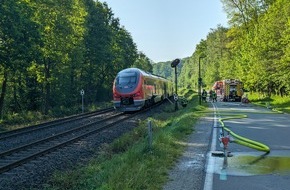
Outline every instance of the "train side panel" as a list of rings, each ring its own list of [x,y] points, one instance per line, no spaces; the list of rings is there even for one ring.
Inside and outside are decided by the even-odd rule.
[[[171,95],[170,85],[168,80],[145,72],[139,69],[134,68],[130,68],[119,72],[114,82],[113,89],[114,98],[113,102],[116,109],[120,111],[134,111],[142,109],[144,107],[148,107],[157,102],[161,101],[166,97]],[[133,85],[133,80],[134,82],[136,77],[136,81]]]

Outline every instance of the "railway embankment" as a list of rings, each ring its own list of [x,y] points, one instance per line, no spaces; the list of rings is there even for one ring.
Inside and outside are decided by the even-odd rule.
[[[171,104],[163,105],[156,109],[153,109],[138,122],[138,126],[131,131],[109,144],[103,144],[97,151],[97,155],[91,161],[84,165],[75,168],[71,170],[57,172],[47,185],[48,189],[161,189],[169,179],[169,172],[183,153],[187,145],[184,143],[190,134],[192,134],[195,130],[194,126],[198,119],[203,113],[198,111],[206,109],[204,106],[199,106],[196,94],[190,93],[186,95],[189,101],[186,107],[180,106],[178,111],[174,111],[174,105]],[[148,121],[150,120],[152,124],[152,145],[149,144],[148,133]]]

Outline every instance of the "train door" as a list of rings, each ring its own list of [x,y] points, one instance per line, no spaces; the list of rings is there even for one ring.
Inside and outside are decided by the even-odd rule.
[[[166,82],[163,82],[163,96],[164,98],[168,98],[167,89]]]

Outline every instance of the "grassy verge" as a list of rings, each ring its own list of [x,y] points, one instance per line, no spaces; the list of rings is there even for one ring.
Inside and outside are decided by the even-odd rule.
[[[30,125],[34,125],[43,122],[53,120],[59,118],[76,114],[79,114],[83,111],[78,107],[72,108],[64,107],[60,107],[54,109],[50,111],[48,115],[45,115],[40,112],[36,112],[28,111],[20,113],[13,113],[5,115],[0,121],[0,133],[3,132],[16,129],[25,127]],[[110,103],[102,102],[97,105],[93,104],[95,105],[86,106],[86,112],[92,111],[109,107],[113,107],[112,103]]]
[[[290,113],[290,97],[288,96],[283,97],[279,96],[271,96],[270,98],[268,97],[263,97],[261,96],[257,93],[252,93],[254,94],[249,94],[249,98],[252,103],[263,106],[270,106],[270,107],[275,109],[281,111],[288,113]]]
[[[178,111],[174,112],[174,106],[167,107],[161,114],[155,114],[153,118],[149,118],[153,124],[153,143],[151,149],[148,145],[147,126],[147,121],[141,121],[139,126],[133,131],[126,134],[109,145],[104,145],[98,153],[98,156],[86,166],[82,167],[77,167],[74,171],[60,172],[55,175],[47,187],[47,189],[99,189],[103,190],[120,189],[162,189],[162,187],[167,180],[167,174],[170,168],[172,167],[176,160],[182,153],[185,147],[179,141],[185,138],[194,130],[193,126],[196,121],[202,114],[197,111],[206,109],[202,106],[198,106],[197,97],[192,93],[187,91],[183,91],[189,101],[185,108],[180,107]]]

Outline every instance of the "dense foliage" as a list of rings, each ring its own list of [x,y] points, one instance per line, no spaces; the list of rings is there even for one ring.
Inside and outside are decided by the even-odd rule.
[[[201,74],[205,86],[209,88],[213,85],[214,81],[227,78],[236,78],[242,80],[245,84],[245,88],[250,91],[263,93],[268,96],[275,94],[283,96],[289,92],[290,88],[290,75],[289,71],[290,67],[290,2],[286,0],[222,0],[224,7],[229,19],[229,28],[219,26],[209,32],[206,39],[201,41],[196,47],[195,51],[189,60],[188,64],[184,64],[180,80],[188,87],[196,88],[198,76],[198,62],[201,61]],[[201,59],[198,58],[207,56]]]
[[[171,63],[173,60],[169,61],[163,62],[158,62],[157,64],[153,64],[153,73],[160,76],[164,77],[169,80],[174,81],[175,79],[175,69],[171,67]],[[177,68],[177,76],[180,77],[181,75],[181,71],[185,63],[186,65],[189,58],[183,58],[176,68]]]
[[[0,118],[15,113],[24,113],[28,111],[34,111],[47,114],[64,109],[77,110],[81,101],[80,90],[85,90],[85,104],[93,104],[100,101],[111,101],[112,82],[117,72],[128,67],[137,67],[161,76],[174,80],[174,69],[170,67],[171,61],[154,64],[144,53],[139,52],[130,34],[119,22],[107,4],[92,0],[2,0],[0,6]],[[268,95],[275,94],[285,95],[289,92],[290,86],[290,18],[290,2],[286,0],[221,0],[229,20],[229,27],[218,26],[210,31],[205,39],[201,40],[191,57],[182,59],[182,63],[177,68],[179,85],[192,89],[196,89],[200,62],[200,71],[205,88],[210,88],[216,80],[227,78],[236,78],[242,80],[245,84],[245,88],[250,91],[261,92]]]
[[[120,23],[106,3],[90,0],[2,0],[0,4],[0,116],[29,111],[38,111],[45,114],[62,107],[73,108],[80,104],[80,90],[85,89],[85,104],[94,103],[101,100],[111,100],[111,93],[112,83],[116,73],[125,68],[130,67],[136,62],[145,62],[148,68],[148,58],[143,54],[138,52],[135,44],[130,34]]]

